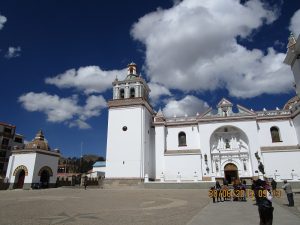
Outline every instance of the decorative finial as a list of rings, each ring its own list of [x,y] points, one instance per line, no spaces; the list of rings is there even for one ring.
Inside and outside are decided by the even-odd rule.
[[[44,135],[42,129],[40,129],[37,133],[35,139],[44,140]]]

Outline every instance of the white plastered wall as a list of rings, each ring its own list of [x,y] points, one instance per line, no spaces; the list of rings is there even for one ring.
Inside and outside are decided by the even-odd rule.
[[[300,165],[299,161],[300,157],[300,152],[298,151],[292,151],[288,152],[277,152],[263,153],[263,160],[264,158],[266,176],[269,177],[276,178],[276,180],[289,179],[300,180]]]
[[[107,169],[106,174],[106,178],[137,178],[144,179],[145,171],[149,172],[153,171],[150,162],[150,123],[150,114],[144,106],[134,106],[130,107],[126,107],[122,107],[109,109],[108,122],[107,148],[106,165]],[[127,127],[127,131],[121,130],[125,126]]]
[[[259,140],[260,146],[288,146],[297,145],[298,141],[296,132],[293,121],[291,120],[275,120],[277,121],[270,120],[272,121],[268,121],[258,122],[258,128]],[[272,126],[279,128],[281,142],[272,142],[271,134],[270,129]]]
[[[195,151],[196,149],[200,150],[199,133],[197,125],[188,125],[186,126],[175,127],[171,126],[167,127],[167,139],[166,137],[167,143],[166,150],[190,150],[194,149]],[[179,146],[178,138],[178,134],[183,131],[186,135],[186,146]]]
[[[168,155],[164,156],[165,164],[165,168],[164,173],[166,181],[167,180],[177,180],[178,173],[180,174],[181,180],[186,181],[191,181],[194,179],[195,173],[195,171],[198,177],[198,181],[202,179],[201,166],[201,158],[200,154],[196,155]]]
[[[46,166],[50,167],[53,173],[53,176],[50,176],[49,183],[56,183],[57,174],[58,162],[58,157],[42,154],[37,153],[36,157],[34,173],[33,178],[33,183],[39,183],[40,181],[40,176],[38,176],[38,174],[41,168],[45,166]]]
[[[26,167],[28,171],[28,175],[26,177],[25,175],[24,183],[32,183],[34,171],[34,167],[36,159],[36,153],[31,153],[27,154],[18,154],[10,156],[9,161],[9,163],[6,176],[7,177],[9,178],[9,183],[15,183],[15,177],[13,174],[15,170],[17,167],[22,165]]]

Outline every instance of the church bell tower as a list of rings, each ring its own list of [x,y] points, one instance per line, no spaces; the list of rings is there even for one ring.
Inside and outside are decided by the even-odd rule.
[[[127,68],[127,75],[125,79],[121,81],[117,79],[112,83],[113,87],[113,99],[108,102],[108,129],[107,134],[106,179],[135,179],[140,180],[144,178],[145,174],[151,175],[152,171],[150,147],[151,137],[152,132],[151,127],[153,111],[148,101],[148,98],[150,90],[146,82],[141,76],[137,74],[137,67],[135,63],[130,63]]]

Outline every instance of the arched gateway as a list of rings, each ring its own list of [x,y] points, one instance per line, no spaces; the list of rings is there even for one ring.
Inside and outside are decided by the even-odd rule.
[[[212,164],[212,172],[215,173],[216,179],[226,179],[229,183],[233,182],[236,178],[248,177],[252,176],[251,171],[251,165],[249,155],[249,143],[247,135],[240,129],[234,126],[224,126],[215,130],[211,136],[210,141],[210,145]]]
[[[23,165],[19,166],[15,169],[13,174],[15,177],[14,186],[13,184],[14,188],[19,189],[23,188],[24,185],[25,177],[26,176],[28,175],[28,170],[26,166]]]
[[[225,165],[224,170],[224,178],[229,182],[227,183],[231,183],[235,180],[238,179],[238,170],[237,166],[232,163],[229,163]]]

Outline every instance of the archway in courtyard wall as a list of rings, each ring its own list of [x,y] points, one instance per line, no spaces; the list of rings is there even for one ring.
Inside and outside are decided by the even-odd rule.
[[[211,163],[212,173],[215,174],[216,178],[223,179],[227,176],[231,181],[235,177],[247,177],[252,176],[251,171],[251,165],[249,156],[250,152],[249,140],[245,132],[239,128],[234,126],[223,126],[216,129],[212,134],[210,138],[210,143]],[[226,172],[230,170],[232,172]],[[232,170],[228,169],[231,168]]]

